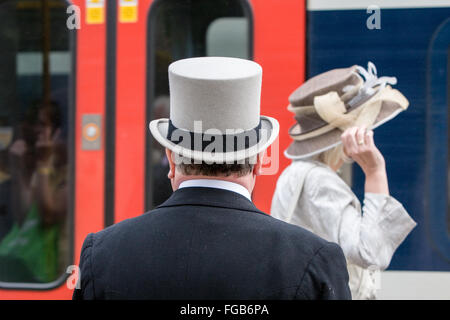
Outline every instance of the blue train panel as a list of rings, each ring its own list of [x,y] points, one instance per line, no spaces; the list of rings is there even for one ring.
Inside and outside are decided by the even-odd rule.
[[[418,224],[397,251],[392,260],[389,269],[396,270],[450,271],[449,201],[448,174],[449,164],[448,147],[449,102],[450,6],[441,8],[418,8],[380,9],[381,29],[368,29],[366,22],[370,15],[365,9],[307,11],[307,78],[334,68],[347,67],[356,64],[367,67],[367,62],[371,61],[376,65],[379,76],[396,76],[398,80],[396,87],[409,99],[410,103],[408,110],[389,122],[376,129],[375,136],[376,143],[386,159],[391,194],[400,201]],[[364,176],[358,165],[353,165],[353,188],[360,199],[364,196]]]

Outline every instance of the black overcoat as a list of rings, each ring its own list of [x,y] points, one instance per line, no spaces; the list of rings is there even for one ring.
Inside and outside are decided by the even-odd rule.
[[[345,258],[341,249],[337,244],[328,242],[304,229],[278,220],[258,210],[250,200],[235,192],[212,188],[190,187],[177,190],[168,200],[155,209],[138,217],[123,221],[97,233],[88,235],[83,244],[80,262],[80,289],[75,290],[73,299],[260,299],[351,299]]]

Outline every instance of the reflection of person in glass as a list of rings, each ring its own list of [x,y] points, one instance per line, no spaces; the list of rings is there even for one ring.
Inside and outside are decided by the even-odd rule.
[[[294,113],[297,124],[290,129],[289,134],[294,141],[285,152],[285,155],[294,161],[280,175],[272,202],[271,213],[273,217],[301,226],[330,241],[337,243],[341,246],[347,259],[352,299],[376,299],[379,286],[380,270],[387,268],[395,251],[416,224],[399,201],[390,195],[384,157],[375,145],[372,130],[366,129],[378,126],[389,120],[408,107],[408,102],[402,94],[388,85],[396,82],[395,78],[377,78],[375,66],[369,63],[369,72],[358,66],[342,69],[335,69],[312,78],[300,87],[289,97],[290,105],[287,109]],[[365,191],[363,208],[351,189],[336,173],[345,161],[356,161],[365,174]],[[364,82],[360,74],[366,78]]]
[[[12,223],[12,214],[10,208],[10,200],[11,178],[9,173],[8,158],[8,148],[11,143],[12,139],[12,135],[13,131],[11,127],[7,126],[2,126],[0,120],[0,241],[7,232],[8,232],[11,227]]]
[[[66,166],[67,161],[65,144],[61,140],[61,118],[58,106],[54,103],[38,104],[37,113],[37,123],[33,123],[32,130],[22,130],[22,137],[14,141],[9,149],[11,174],[13,182],[14,206],[15,223],[8,234],[3,238],[0,244],[0,281],[29,282],[48,282],[56,279],[59,271],[59,254],[58,249],[62,226],[66,214],[67,202]]]

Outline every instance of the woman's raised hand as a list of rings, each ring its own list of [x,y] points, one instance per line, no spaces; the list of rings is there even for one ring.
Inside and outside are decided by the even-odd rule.
[[[372,130],[369,130],[364,127],[353,127],[344,131],[341,137],[344,152],[346,156],[354,160],[361,168],[365,174],[366,180],[365,191],[368,192],[389,194],[388,187],[385,161],[383,156],[374,143],[374,135]]]

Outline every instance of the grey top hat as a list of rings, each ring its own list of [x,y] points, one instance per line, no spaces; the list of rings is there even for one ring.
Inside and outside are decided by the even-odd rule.
[[[274,118],[260,116],[260,100],[262,73],[262,69],[260,65],[252,61],[243,59],[223,57],[201,57],[179,60],[169,65],[170,109],[170,119],[159,119],[151,121],[149,125],[150,130],[155,139],[165,147],[186,158],[209,163],[231,163],[253,157],[267,148],[277,137],[279,130],[279,124]]]
[[[295,114],[294,119],[298,122],[289,129],[289,135],[294,140],[285,152],[285,156],[292,159],[300,159],[307,158],[337,146],[341,143],[340,137],[343,130],[352,125],[364,125],[371,128],[375,128],[393,118],[408,107],[408,101],[399,91],[391,88],[388,84],[394,85],[397,81],[395,77],[377,77],[377,72],[374,64],[369,61],[367,70],[357,65],[348,68],[334,69],[318,75],[305,82],[290,95],[288,110]]]

